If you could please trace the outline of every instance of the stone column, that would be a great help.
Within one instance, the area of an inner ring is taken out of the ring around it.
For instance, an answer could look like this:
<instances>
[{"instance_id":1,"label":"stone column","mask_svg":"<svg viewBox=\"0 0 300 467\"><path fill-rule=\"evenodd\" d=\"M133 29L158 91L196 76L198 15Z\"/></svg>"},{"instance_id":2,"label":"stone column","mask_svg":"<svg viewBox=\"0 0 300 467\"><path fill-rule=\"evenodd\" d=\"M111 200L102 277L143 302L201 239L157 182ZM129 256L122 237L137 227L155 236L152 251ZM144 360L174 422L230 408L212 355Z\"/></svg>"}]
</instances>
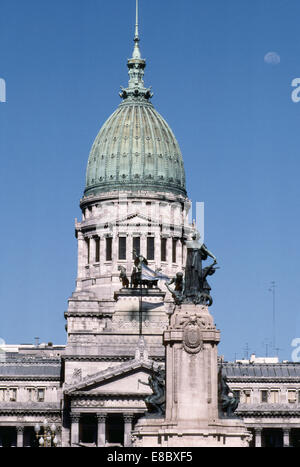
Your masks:
<instances>
[{"instance_id":1,"label":"stone column","mask_svg":"<svg viewBox=\"0 0 300 467\"><path fill-rule=\"evenodd\" d=\"M131 233L127 235L126 246L126 250L127 268L127 277L130 273L131 274L133 266L133 259L132 261L133 253L133 238Z\"/></svg>"},{"instance_id":2,"label":"stone column","mask_svg":"<svg viewBox=\"0 0 300 467\"><path fill-rule=\"evenodd\" d=\"M166 254L167 270L166 272L170 274L172 270L172 238L170 237L169 236L166 240Z\"/></svg>"},{"instance_id":3,"label":"stone column","mask_svg":"<svg viewBox=\"0 0 300 467\"><path fill-rule=\"evenodd\" d=\"M18 426L16 427L17 431L17 447L23 447L23 438L24 430L24 426Z\"/></svg>"},{"instance_id":4,"label":"stone column","mask_svg":"<svg viewBox=\"0 0 300 467\"><path fill-rule=\"evenodd\" d=\"M262 447L262 428L255 428L255 447Z\"/></svg>"},{"instance_id":5,"label":"stone column","mask_svg":"<svg viewBox=\"0 0 300 467\"><path fill-rule=\"evenodd\" d=\"M182 243L180 239L178 239L176 245L176 263L181 269L182 263Z\"/></svg>"},{"instance_id":6,"label":"stone column","mask_svg":"<svg viewBox=\"0 0 300 467\"><path fill-rule=\"evenodd\" d=\"M133 414L125 413L123 414L124 420L124 447L130 447L132 444L131 440L132 424L133 418Z\"/></svg>"},{"instance_id":7,"label":"stone column","mask_svg":"<svg viewBox=\"0 0 300 467\"><path fill-rule=\"evenodd\" d=\"M89 260L90 265L93 265L95 263L96 251L96 241L95 237L91 237L90 240L90 262Z\"/></svg>"},{"instance_id":8,"label":"stone column","mask_svg":"<svg viewBox=\"0 0 300 467\"><path fill-rule=\"evenodd\" d=\"M182 247L182 267L184 268L186 267L187 253L187 249L185 244L183 244Z\"/></svg>"},{"instance_id":9,"label":"stone column","mask_svg":"<svg viewBox=\"0 0 300 467\"><path fill-rule=\"evenodd\" d=\"M71 414L71 446L77 446L79 442L79 430L80 414Z\"/></svg>"},{"instance_id":10,"label":"stone column","mask_svg":"<svg viewBox=\"0 0 300 467\"><path fill-rule=\"evenodd\" d=\"M85 246L85 241L82 232L78 232L78 268L77 277L78 279L82 279L84 276L84 268L85 264L84 260L85 256L84 252Z\"/></svg>"},{"instance_id":11,"label":"stone column","mask_svg":"<svg viewBox=\"0 0 300 467\"><path fill-rule=\"evenodd\" d=\"M57 447L62 447L62 429L59 425L57 428L56 426L56 431L55 435L57 439Z\"/></svg>"},{"instance_id":12,"label":"stone column","mask_svg":"<svg viewBox=\"0 0 300 467\"><path fill-rule=\"evenodd\" d=\"M283 431L283 447L290 447L290 429L286 428L284 428Z\"/></svg>"},{"instance_id":13,"label":"stone column","mask_svg":"<svg viewBox=\"0 0 300 467\"><path fill-rule=\"evenodd\" d=\"M155 255L154 257L155 263L155 267L160 268L161 266L161 237L159 233L160 232L155 231L154 250Z\"/></svg>"},{"instance_id":14,"label":"stone column","mask_svg":"<svg viewBox=\"0 0 300 467\"><path fill-rule=\"evenodd\" d=\"M116 231L116 230L115 226L113 229L112 238L112 266L111 273L112 273L117 269L117 265L119 250L119 236Z\"/></svg>"},{"instance_id":15,"label":"stone column","mask_svg":"<svg viewBox=\"0 0 300 467\"><path fill-rule=\"evenodd\" d=\"M99 447L104 447L106 443L106 422L107 414L105 413L99 413L97 414L98 426L97 445Z\"/></svg>"},{"instance_id":16,"label":"stone column","mask_svg":"<svg viewBox=\"0 0 300 467\"><path fill-rule=\"evenodd\" d=\"M106 261L106 238L105 236L101 236L100 239L100 273L103 273L104 269L104 264Z\"/></svg>"},{"instance_id":17,"label":"stone column","mask_svg":"<svg viewBox=\"0 0 300 467\"><path fill-rule=\"evenodd\" d=\"M147 235L144 233L142 233L140 239L141 244L140 245L140 254L144 256L146 259L147 255Z\"/></svg>"}]
</instances>

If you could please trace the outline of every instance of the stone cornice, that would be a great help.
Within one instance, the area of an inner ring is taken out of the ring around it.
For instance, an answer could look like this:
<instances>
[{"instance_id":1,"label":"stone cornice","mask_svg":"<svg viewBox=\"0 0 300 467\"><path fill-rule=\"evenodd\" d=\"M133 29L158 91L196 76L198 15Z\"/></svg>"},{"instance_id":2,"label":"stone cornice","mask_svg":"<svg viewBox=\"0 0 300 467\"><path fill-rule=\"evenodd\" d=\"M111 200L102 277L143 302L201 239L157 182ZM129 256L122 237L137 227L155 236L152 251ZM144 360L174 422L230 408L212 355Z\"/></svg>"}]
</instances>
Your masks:
<instances>
[{"instance_id":1,"label":"stone cornice","mask_svg":"<svg viewBox=\"0 0 300 467\"><path fill-rule=\"evenodd\" d=\"M300 417L300 411L283 411L285 410L269 411L262 410L256 409L258 410L237 411L236 414L243 418L248 417L269 417L273 418L280 417L284 417L288 418L293 417Z\"/></svg>"},{"instance_id":2,"label":"stone cornice","mask_svg":"<svg viewBox=\"0 0 300 467\"><path fill-rule=\"evenodd\" d=\"M131 360L134 358L134 355L120 356L110 356L88 355L77 355L73 354L71 355L64 355L62 356L62 360L67 361L102 361L119 362L123 362ZM150 355L151 360L162 362L164 362L165 358L163 357Z\"/></svg>"},{"instance_id":3,"label":"stone cornice","mask_svg":"<svg viewBox=\"0 0 300 467\"><path fill-rule=\"evenodd\" d=\"M17 365L26 366L59 366L60 362L60 357L59 357L54 360L41 359L29 358L20 358L8 359L0 362L0 368L3 366L13 366ZM1 355L3 356L4 355L5 357L5 353Z\"/></svg>"},{"instance_id":4,"label":"stone cornice","mask_svg":"<svg viewBox=\"0 0 300 467\"><path fill-rule=\"evenodd\" d=\"M180 203L189 201L187 197L180 194L175 194L172 192L157 192L142 190L137 191L135 190L120 190L118 191L108 191L100 193L96 195L91 195L83 197L80 201L80 205L81 209L92 204L96 204L97 202L110 201L116 201L120 199L119 197L120 193L125 193L128 200L129 199L143 199L148 202L150 198L151 199L159 201L172 202L176 202Z\"/></svg>"},{"instance_id":5,"label":"stone cornice","mask_svg":"<svg viewBox=\"0 0 300 467\"><path fill-rule=\"evenodd\" d=\"M113 399L124 400L137 400L135 399L141 400L139 399L143 400L150 394L148 393L136 393L132 394L128 393L124 394L125 393L115 393L107 392L109 393L88 394L84 391L73 391L69 396L73 398L84 400L90 400L94 399L101 400Z\"/></svg>"},{"instance_id":6,"label":"stone cornice","mask_svg":"<svg viewBox=\"0 0 300 467\"><path fill-rule=\"evenodd\" d=\"M40 382L49 381L60 382L61 380L60 376L55 377L49 376L42 376L44 375L36 376L28 376L20 375L22 376L16 375L0 375L0 381L37 381L35 382L42 381Z\"/></svg>"},{"instance_id":7,"label":"stone cornice","mask_svg":"<svg viewBox=\"0 0 300 467\"><path fill-rule=\"evenodd\" d=\"M67 319L69 317L91 317L110 318L113 316L114 312L96 311L85 311L69 310L64 313L64 317Z\"/></svg>"},{"instance_id":8,"label":"stone cornice","mask_svg":"<svg viewBox=\"0 0 300 467\"><path fill-rule=\"evenodd\" d=\"M47 409L41 410L36 410L28 409L30 410L24 409L4 409L0 408L0 415L27 415L25 416L32 415L39 415L43 416L51 414L52 415L56 415L61 416L61 412L57 410L57 411Z\"/></svg>"},{"instance_id":9,"label":"stone cornice","mask_svg":"<svg viewBox=\"0 0 300 467\"><path fill-rule=\"evenodd\" d=\"M300 417L300 404L294 404L296 405L290 404L261 403L259 404L240 404L236 412L237 415L244 417L246 416L253 417L261 416L262 417L279 417L277 416L286 417Z\"/></svg>"},{"instance_id":10,"label":"stone cornice","mask_svg":"<svg viewBox=\"0 0 300 467\"><path fill-rule=\"evenodd\" d=\"M114 361L121 362L127 361L133 359L133 355L129 356L124 356L120 357L116 356L109 356L89 355L77 355L74 354L70 355L65 355L61 358L65 361L105 361L116 362Z\"/></svg>"},{"instance_id":11,"label":"stone cornice","mask_svg":"<svg viewBox=\"0 0 300 467\"><path fill-rule=\"evenodd\" d=\"M31 403L21 403L16 402L12 403L0 403L0 414L3 415L13 414L24 415L40 415L51 414L51 415L55 414L60 416L61 414L60 404L46 404L40 405L37 403L29 404Z\"/></svg>"},{"instance_id":12,"label":"stone cornice","mask_svg":"<svg viewBox=\"0 0 300 467\"><path fill-rule=\"evenodd\" d=\"M243 377L239 376L234 377L230 376L232 377L227 377L227 381L230 383L278 383L283 384L296 383L300 384L300 378L294 377L251 377L247 376Z\"/></svg>"}]
</instances>

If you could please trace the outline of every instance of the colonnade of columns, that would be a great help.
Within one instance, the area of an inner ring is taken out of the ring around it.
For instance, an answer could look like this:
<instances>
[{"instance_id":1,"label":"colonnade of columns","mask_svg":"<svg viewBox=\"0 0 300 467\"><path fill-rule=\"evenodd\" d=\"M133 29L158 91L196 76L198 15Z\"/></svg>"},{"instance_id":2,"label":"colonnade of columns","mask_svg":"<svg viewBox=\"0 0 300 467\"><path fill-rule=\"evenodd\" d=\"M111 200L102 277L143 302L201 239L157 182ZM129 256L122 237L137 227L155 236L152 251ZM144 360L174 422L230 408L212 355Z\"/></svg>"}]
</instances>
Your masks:
<instances>
[{"instance_id":1,"label":"colonnade of columns","mask_svg":"<svg viewBox=\"0 0 300 467\"><path fill-rule=\"evenodd\" d=\"M259 427L258 428L254 428L254 446L257 447L262 447L263 445L263 429L265 428ZM283 447L290 447L291 443L290 435L291 429L289 428L284 428L282 429L283 439Z\"/></svg>"},{"instance_id":2,"label":"colonnade of columns","mask_svg":"<svg viewBox=\"0 0 300 467\"><path fill-rule=\"evenodd\" d=\"M106 433L107 413L99 412L101 413L96 413L97 421L97 447L104 447L107 442L106 437ZM78 446L80 442L80 414L71 414L71 446ZM127 447L131 446L131 438L132 426L134 414L130 413L123 413L124 423L124 446Z\"/></svg>"},{"instance_id":3,"label":"colonnade of columns","mask_svg":"<svg viewBox=\"0 0 300 467\"><path fill-rule=\"evenodd\" d=\"M78 279L84 279L86 276L86 269L88 265L100 264L101 268L106 262L106 236L93 236L89 238L84 237L83 233L78 231ZM161 235L154 235L154 260L156 267L161 267L163 262L170 266L174 264L178 265L178 268L181 268L185 261L184 249L181 240L176 237L176 260L173 261L172 247L173 237L170 236L166 237L166 258L165 262L162 261L161 256ZM137 235L130 234L126 234L126 258L127 266L132 263L133 247L133 238ZM140 240L140 251L143 256L147 257L147 234L143 233L139 234ZM117 243L112 248L112 264L116 264L119 260L118 254L119 246ZM99 257L96 262L96 243L99 242ZM118 235L113 237L113 242L118 240Z\"/></svg>"},{"instance_id":4,"label":"colonnade of columns","mask_svg":"<svg viewBox=\"0 0 300 467\"><path fill-rule=\"evenodd\" d=\"M32 436L27 431L27 437L24 437L25 429L29 429L33 431L35 437L34 426L32 425L23 425L11 426L7 425L9 426L0 427L0 447L4 446L3 445L3 430L8 429L11 437L11 447L23 447L27 446L30 447L30 439L32 440L28 435ZM58 440L57 446L61 446L61 438L60 440L61 431L60 427L56 427L56 437ZM7 438L7 436L4 437Z\"/></svg>"}]
</instances>

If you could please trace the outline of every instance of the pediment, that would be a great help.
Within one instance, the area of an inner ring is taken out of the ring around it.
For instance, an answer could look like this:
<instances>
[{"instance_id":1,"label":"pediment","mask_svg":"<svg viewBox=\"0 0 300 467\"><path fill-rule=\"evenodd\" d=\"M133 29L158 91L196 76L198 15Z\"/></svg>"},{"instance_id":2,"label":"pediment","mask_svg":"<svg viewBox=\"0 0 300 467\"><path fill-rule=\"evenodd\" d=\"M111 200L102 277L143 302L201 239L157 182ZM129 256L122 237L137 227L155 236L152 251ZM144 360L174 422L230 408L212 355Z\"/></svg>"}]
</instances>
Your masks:
<instances>
[{"instance_id":1,"label":"pediment","mask_svg":"<svg viewBox=\"0 0 300 467\"><path fill-rule=\"evenodd\" d=\"M137 213L129 214L128 215L121 218L116 218L115 221L111 222L111 224L119 226L138 226L136 227L143 225L159 225L159 224L158 220L149 216L143 214L139 212L135 212Z\"/></svg>"},{"instance_id":2,"label":"pediment","mask_svg":"<svg viewBox=\"0 0 300 467\"><path fill-rule=\"evenodd\" d=\"M87 395L120 394L140 394L151 393L150 388L146 385L141 383L140 381L147 383L153 366L156 367L160 365L149 360L143 361L133 360L107 369L89 376L74 384L65 388L65 394L72 396L79 393Z\"/></svg>"},{"instance_id":3,"label":"pediment","mask_svg":"<svg viewBox=\"0 0 300 467\"><path fill-rule=\"evenodd\" d=\"M116 226L120 227L123 226L136 226L138 227L144 225L148 226L151 225L156 226L160 225L159 220L143 214L138 211L134 213L128 214L123 217L116 217L111 219L105 223L97 223L97 228L104 228Z\"/></svg>"}]
</instances>

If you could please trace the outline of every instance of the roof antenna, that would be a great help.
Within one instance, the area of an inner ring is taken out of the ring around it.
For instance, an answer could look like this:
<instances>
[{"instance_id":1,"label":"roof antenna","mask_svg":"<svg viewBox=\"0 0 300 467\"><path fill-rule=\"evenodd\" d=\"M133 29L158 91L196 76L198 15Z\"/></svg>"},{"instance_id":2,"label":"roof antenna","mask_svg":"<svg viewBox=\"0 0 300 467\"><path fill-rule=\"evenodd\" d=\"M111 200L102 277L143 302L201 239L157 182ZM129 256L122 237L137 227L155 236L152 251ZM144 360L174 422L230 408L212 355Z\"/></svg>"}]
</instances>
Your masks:
<instances>
[{"instance_id":1,"label":"roof antenna","mask_svg":"<svg viewBox=\"0 0 300 467\"><path fill-rule=\"evenodd\" d=\"M275 303L275 291L276 285L275 281L272 281L269 290L268 288L269 292L272 292L273 303L272 312L273 310L272 316L273 326L273 335L272 339L273 351L276 352L276 326Z\"/></svg>"}]
</instances>

